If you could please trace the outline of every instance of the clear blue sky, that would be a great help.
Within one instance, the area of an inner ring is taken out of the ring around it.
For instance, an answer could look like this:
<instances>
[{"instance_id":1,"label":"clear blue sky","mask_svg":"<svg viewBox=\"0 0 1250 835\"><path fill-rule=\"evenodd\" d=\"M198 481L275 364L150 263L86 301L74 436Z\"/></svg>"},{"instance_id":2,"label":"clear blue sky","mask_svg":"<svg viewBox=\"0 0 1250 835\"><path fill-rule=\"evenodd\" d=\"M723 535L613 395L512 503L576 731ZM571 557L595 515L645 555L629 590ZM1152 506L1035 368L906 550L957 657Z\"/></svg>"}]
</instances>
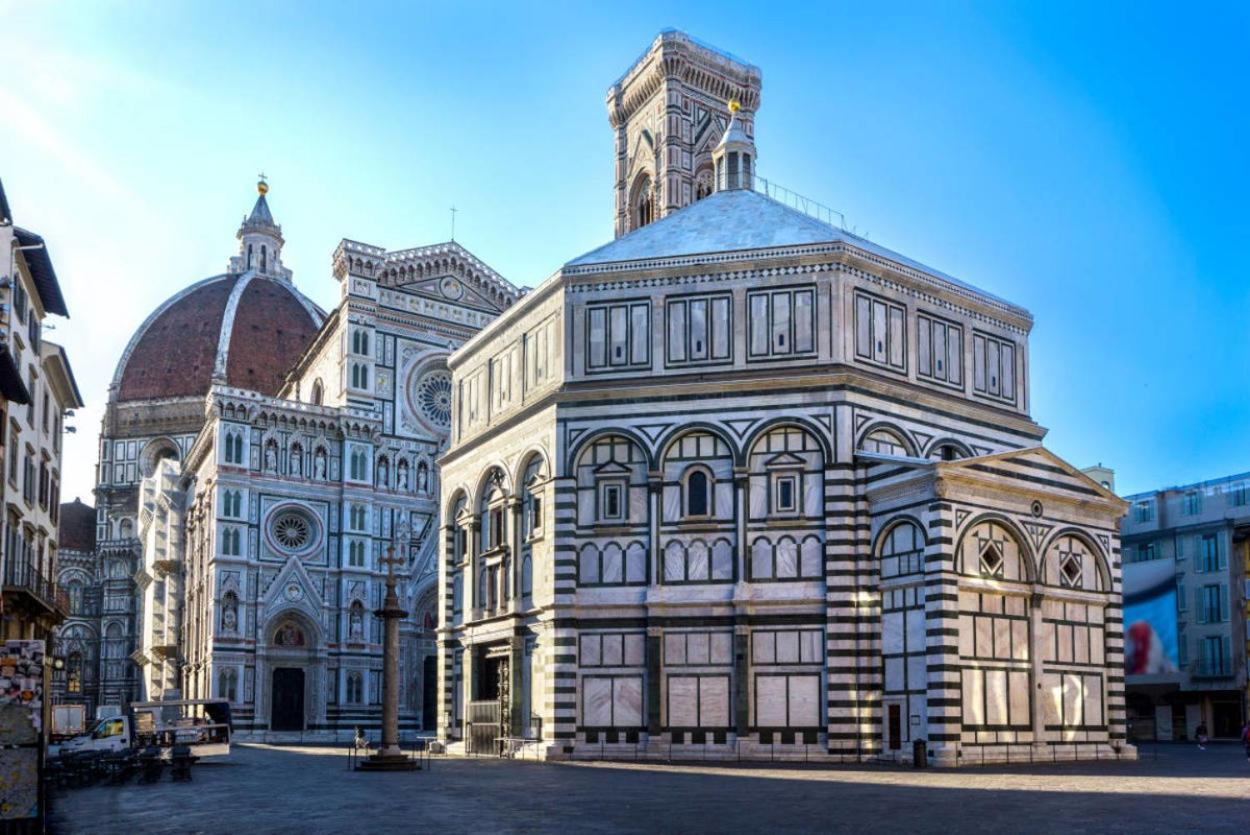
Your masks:
<instances>
[{"instance_id":1,"label":"clear blue sky","mask_svg":"<svg viewBox=\"0 0 1250 835\"><path fill-rule=\"evenodd\" d=\"M261 168L272 179L271 206L288 240L285 259L303 290L328 308L337 297L328 259L343 236L398 249L447 239L451 204L458 206L458 239L517 284L535 285L564 261L611 238L612 137L603 107L606 88L664 27L679 27L761 66L765 85L757 125L761 174L847 213L850 224L874 240L1029 308L1037 320L1031 341L1033 416L1051 430L1047 445L1077 465L1113 465L1123 493L1250 470L1250 211L1250 12L1246 4L1034 3L591 4L39 3L1 1L5 78L0 88L0 170L16 219L47 236L73 317L49 336L67 344L88 404L68 449L65 496L89 496L98 424L108 379L129 335L155 305L191 281L223 270Z\"/></svg>"}]
</instances>

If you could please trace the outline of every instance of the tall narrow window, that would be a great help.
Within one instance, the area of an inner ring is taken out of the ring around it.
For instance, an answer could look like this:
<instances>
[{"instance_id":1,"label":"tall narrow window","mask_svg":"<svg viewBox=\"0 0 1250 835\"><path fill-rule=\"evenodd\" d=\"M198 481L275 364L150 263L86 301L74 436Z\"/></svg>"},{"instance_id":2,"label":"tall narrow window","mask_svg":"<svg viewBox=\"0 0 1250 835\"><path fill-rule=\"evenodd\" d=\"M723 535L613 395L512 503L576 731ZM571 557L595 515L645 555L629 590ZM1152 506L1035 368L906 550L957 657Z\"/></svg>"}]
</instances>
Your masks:
<instances>
[{"instance_id":1,"label":"tall narrow window","mask_svg":"<svg viewBox=\"0 0 1250 835\"><path fill-rule=\"evenodd\" d=\"M707 474L702 470L695 469L687 478L686 495L687 515L692 517L709 515L709 482Z\"/></svg>"}]
</instances>

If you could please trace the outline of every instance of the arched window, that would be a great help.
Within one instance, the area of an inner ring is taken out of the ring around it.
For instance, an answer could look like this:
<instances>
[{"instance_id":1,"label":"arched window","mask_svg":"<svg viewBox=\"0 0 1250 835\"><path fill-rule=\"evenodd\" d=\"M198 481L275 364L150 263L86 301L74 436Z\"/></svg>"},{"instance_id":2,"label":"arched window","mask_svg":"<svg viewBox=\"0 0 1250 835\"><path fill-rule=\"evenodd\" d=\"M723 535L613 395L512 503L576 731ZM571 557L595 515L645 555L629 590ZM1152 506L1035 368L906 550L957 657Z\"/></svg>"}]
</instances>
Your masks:
<instances>
[{"instance_id":1,"label":"arched window","mask_svg":"<svg viewBox=\"0 0 1250 835\"><path fill-rule=\"evenodd\" d=\"M529 597L532 593L533 586L532 569L532 557L527 553L522 557L521 568L521 576L520 580L521 586L521 598Z\"/></svg>"},{"instance_id":2,"label":"arched window","mask_svg":"<svg viewBox=\"0 0 1250 835\"><path fill-rule=\"evenodd\" d=\"M713 190L713 173L711 169L705 168L696 176L694 198L697 201L709 196Z\"/></svg>"},{"instance_id":3,"label":"arched window","mask_svg":"<svg viewBox=\"0 0 1250 835\"><path fill-rule=\"evenodd\" d=\"M506 543L506 498L502 473L497 469L489 476L479 509L482 551L495 550Z\"/></svg>"},{"instance_id":4,"label":"arched window","mask_svg":"<svg viewBox=\"0 0 1250 835\"><path fill-rule=\"evenodd\" d=\"M353 353L364 356L369 356L369 335L367 331L358 329L353 331L352 340L352 349Z\"/></svg>"},{"instance_id":5,"label":"arched window","mask_svg":"<svg viewBox=\"0 0 1250 835\"><path fill-rule=\"evenodd\" d=\"M237 669L230 667L222 669L219 673L218 678L218 686L217 697L233 703L238 701L237 682Z\"/></svg>"},{"instance_id":6,"label":"arched window","mask_svg":"<svg viewBox=\"0 0 1250 835\"><path fill-rule=\"evenodd\" d=\"M365 543L359 540L351 540L348 545L348 564L352 567L364 567L365 563Z\"/></svg>"},{"instance_id":7,"label":"arched window","mask_svg":"<svg viewBox=\"0 0 1250 835\"><path fill-rule=\"evenodd\" d=\"M261 249L261 272L267 272L267 245L262 244Z\"/></svg>"},{"instance_id":8,"label":"arched window","mask_svg":"<svg viewBox=\"0 0 1250 835\"><path fill-rule=\"evenodd\" d=\"M321 380L317 379L313 383L310 402L314 405L323 405L324 397L324 386Z\"/></svg>"},{"instance_id":9,"label":"arched window","mask_svg":"<svg viewBox=\"0 0 1250 835\"><path fill-rule=\"evenodd\" d=\"M75 651L70 653L67 659L66 666L66 689L68 693L78 694L82 691L83 657L80 652Z\"/></svg>"},{"instance_id":10,"label":"arched window","mask_svg":"<svg viewBox=\"0 0 1250 835\"><path fill-rule=\"evenodd\" d=\"M353 363L351 373L352 387L358 389L367 390L369 386L369 366L359 363Z\"/></svg>"},{"instance_id":11,"label":"arched window","mask_svg":"<svg viewBox=\"0 0 1250 835\"><path fill-rule=\"evenodd\" d=\"M695 468L687 476L685 493L686 501L686 516L695 517L707 516L711 511L711 505L710 496L711 492L709 476L705 470Z\"/></svg>"},{"instance_id":12,"label":"arched window","mask_svg":"<svg viewBox=\"0 0 1250 835\"><path fill-rule=\"evenodd\" d=\"M361 673L356 671L352 671L347 674L346 683L346 692L345 699L348 704L360 704L364 702L363 693L363 677Z\"/></svg>"},{"instance_id":13,"label":"arched window","mask_svg":"<svg viewBox=\"0 0 1250 835\"><path fill-rule=\"evenodd\" d=\"M353 449L350 454L350 464L349 471L351 479L357 481L363 481L367 480L367 459L364 451L360 449Z\"/></svg>"},{"instance_id":14,"label":"arched window","mask_svg":"<svg viewBox=\"0 0 1250 835\"><path fill-rule=\"evenodd\" d=\"M119 524L119 537L123 539L131 538L133 534L133 521L129 518L123 518Z\"/></svg>"},{"instance_id":15,"label":"arched window","mask_svg":"<svg viewBox=\"0 0 1250 835\"><path fill-rule=\"evenodd\" d=\"M962 459L968 457L968 451L958 444L953 442L940 442L931 449L929 456L930 460L951 461Z\"/></svg>"},{"instance_id":16,"label":"arched window","mask_svg":"<svg viewBox=\"0 0 1250 835\"><path fill-rule=\"evenodd\" d=\"M904 521L892 526L881 542L881 579L924 573L924 537L918 526L909 521Z\"/></svg>"},{"instance_id":17,"label":"arched window","mask_svg":"<svg viewBox=\"0 0 1250 835\"><path fill-rule=\"evenodd\" d=\"M249 242L247 249L247 269L252 269L254 262L254 245Z\"/></svg>"},{"instance_id":18,"label":"arched window","mask_svg":"<svg viewBox=\"0 0 1250 835\"><path fill-rule=\"evenodd\" d=\"M67 583L67 592L69 599L70 611L74 614L81 614L83 606L83 586L79 581L75 580Z\"/></svg>"},{"instance_id":19,"label":"arched window","mask_svg":"<svg viewBox=\"0 0 1250 835\"><path fill-rule=\"evenodd\" d=\"M867 435L859 446L861 451L898 456L908 456L910 453L903 439L893 432L886 429L877 429Z\"/></svg>"},{"instance_id":20,"label":"arched window","mask_svg":"<svg viewBox=\"0 0 1250 835\"><path fill-rule=\"evenodd\" d=\"M654 208L652 183L649 176L644 175L636 182L632 204L632 228L638 229L654 221Z\"/></svg>"}]
</instances>

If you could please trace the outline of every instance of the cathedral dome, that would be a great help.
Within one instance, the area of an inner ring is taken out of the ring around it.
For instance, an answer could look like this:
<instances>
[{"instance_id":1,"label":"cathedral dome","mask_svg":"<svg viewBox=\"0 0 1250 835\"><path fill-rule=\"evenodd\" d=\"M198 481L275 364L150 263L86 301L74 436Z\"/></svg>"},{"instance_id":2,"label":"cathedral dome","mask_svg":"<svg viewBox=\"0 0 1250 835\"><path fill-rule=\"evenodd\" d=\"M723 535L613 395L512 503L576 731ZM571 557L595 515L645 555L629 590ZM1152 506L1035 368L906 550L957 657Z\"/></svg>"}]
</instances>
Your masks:
<instances>
[{"instance_id":1,"label":"cathedral dome","mask_svg":"<svg viewBox=\"0 0 1250 835\"><path fill-rule=\"evenodd\" d=\"M287 373L311 343L326 315L286 279L249 272L221 274L193 284L159 306L136 331L123 355L113 379L113 399L118 402L205 395L212 384L219 383L272 395L278 392Z\"/></svg>"}]
</instances>

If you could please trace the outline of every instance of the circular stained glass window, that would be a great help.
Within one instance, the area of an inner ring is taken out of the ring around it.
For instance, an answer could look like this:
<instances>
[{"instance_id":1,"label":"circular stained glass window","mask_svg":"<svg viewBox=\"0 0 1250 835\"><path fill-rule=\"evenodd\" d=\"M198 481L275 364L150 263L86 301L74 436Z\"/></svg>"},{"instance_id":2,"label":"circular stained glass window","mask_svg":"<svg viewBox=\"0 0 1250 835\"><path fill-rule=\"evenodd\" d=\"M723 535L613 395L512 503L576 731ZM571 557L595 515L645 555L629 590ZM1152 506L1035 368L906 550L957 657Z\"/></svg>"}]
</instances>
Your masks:
<instances>
[{"instance_id":1,"label":"circular stained glass window","mask_svg":"<svg viewBox=\"0 0 1250 835\"><path fill-rule=\"evenodd\" d=\"M285 511L277 516L272 523L272 534L275 541L283 548L292 551L298 551L308 546L312 538L312 526L308 519L302 514L296 511Z\"/></svg>"},{"instance_id":2,"label":"circular stained glass window","mask_svg":"<svg viewBox=\"0 0 1250 835\"><path fill-rule=\"evenodd\" d=\"M423 418L432 425L442 428L449 428L451 419L451 376L446 370L435 370L424 374L417 382L415 388L415 399Z\"/></svg>"}]
</instances>

